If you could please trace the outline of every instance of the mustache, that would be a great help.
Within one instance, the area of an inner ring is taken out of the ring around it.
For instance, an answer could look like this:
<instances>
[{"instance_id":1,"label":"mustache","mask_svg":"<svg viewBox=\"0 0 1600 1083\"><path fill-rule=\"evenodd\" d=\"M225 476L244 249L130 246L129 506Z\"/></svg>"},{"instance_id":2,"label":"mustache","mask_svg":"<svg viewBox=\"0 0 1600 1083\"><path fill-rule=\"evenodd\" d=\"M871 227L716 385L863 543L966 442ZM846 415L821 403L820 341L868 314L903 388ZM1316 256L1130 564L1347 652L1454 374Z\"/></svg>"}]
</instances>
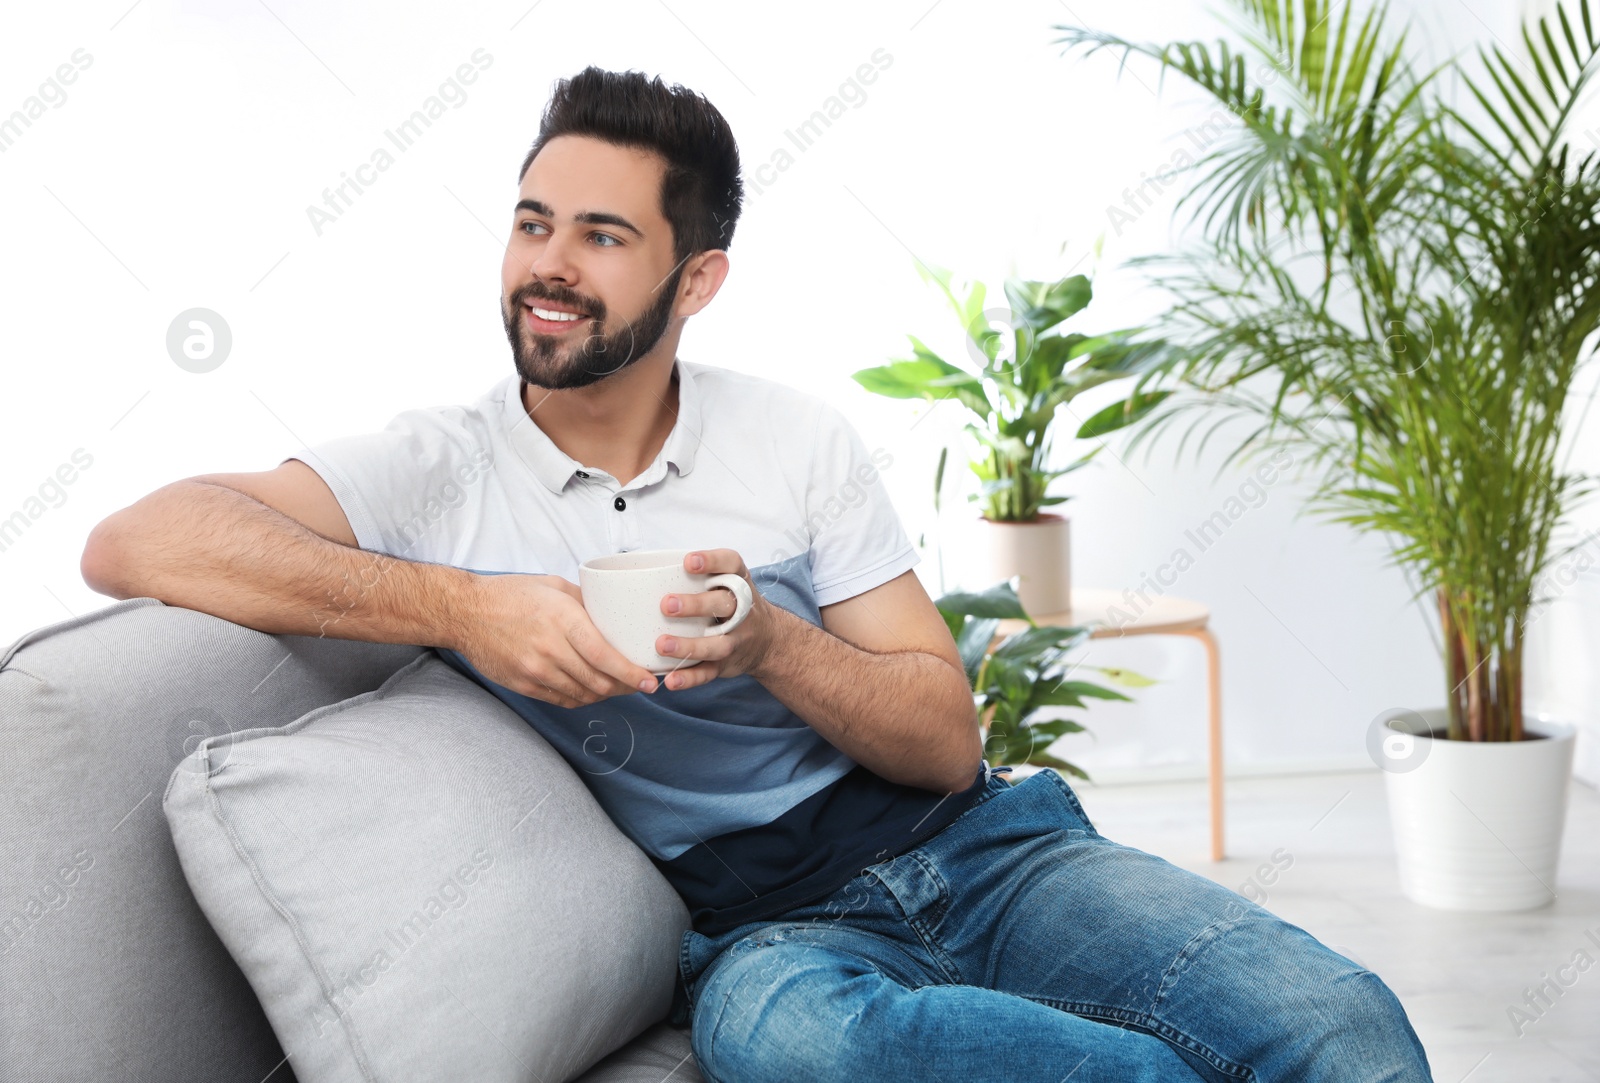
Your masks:
<instances>
[{"instance_id":1,"label":"mustache","mask_svg":"<svg viewBox=\"0 0 1600 1083\"><path fill-rule=\"evenodd\" d=\"M580 310L581 313L598 319L604 315L604 306L567 291L554 291L537 283L518 290L513 299L515 304L519 306L541 299Z\"/></svg>"}]
</instances>

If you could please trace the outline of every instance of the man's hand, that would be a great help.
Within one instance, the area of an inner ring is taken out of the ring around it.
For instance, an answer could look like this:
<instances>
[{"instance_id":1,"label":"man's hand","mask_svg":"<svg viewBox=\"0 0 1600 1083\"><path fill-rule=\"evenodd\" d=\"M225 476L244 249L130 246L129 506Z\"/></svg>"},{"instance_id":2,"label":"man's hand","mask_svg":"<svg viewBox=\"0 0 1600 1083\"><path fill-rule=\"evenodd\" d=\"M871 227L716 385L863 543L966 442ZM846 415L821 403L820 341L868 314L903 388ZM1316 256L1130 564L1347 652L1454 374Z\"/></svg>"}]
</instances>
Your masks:
<instances>
[{"instance_id":1,"label":"man's hand","mask_svg":"<svg viewBox=\"0 0 1600 1083\"><path fill-rule=\"evenodd\" d=\"M656 676L628 660L604 639L584 608L579 586L557 575L475 575L475 594L457 648L481 674L510 690L562 707L585 706L612 696L656 690Z\"/></svg>"},{"instance_id":2,"label":"man's hand","mask_svg":"<svg viewBox=\"0 0 1600 1083\"><path fill-rule=\"evenodd\" d=\"M688 572L708 574L735 573L751 584L752 610L736 629L722 635L693 637L659 636L655 646L660 655L680 660L680 665L665 676L664 686L673 691L699 686L719 677L735 676L751 672L759 666L779 636L781 615L778 607L767 601L756 588L739 553L727 548L692 551L685 555L684 567ZM737 608L733 594L726 589L716 588L705 592L663 595L660 612L673 616L709 616L726 620Z\"/></svg>"}]
</instances>

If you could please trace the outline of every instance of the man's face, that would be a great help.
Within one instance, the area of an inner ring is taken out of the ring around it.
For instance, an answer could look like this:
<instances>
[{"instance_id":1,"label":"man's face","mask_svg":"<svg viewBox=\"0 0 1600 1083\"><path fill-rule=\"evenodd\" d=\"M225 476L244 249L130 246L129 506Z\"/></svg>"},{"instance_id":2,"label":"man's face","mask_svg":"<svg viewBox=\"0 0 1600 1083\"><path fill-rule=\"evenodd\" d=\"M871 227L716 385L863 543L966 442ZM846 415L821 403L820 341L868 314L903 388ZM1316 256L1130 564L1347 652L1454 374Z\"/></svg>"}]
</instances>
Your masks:
<instances>
[{"instance_id":1,"label":"man's face","mask_svg":"<svg viewBox=\"0 0 1600 1083\"><path fill-rule=\"evenodd\" d=\"M655 155L581 136L560 136L546 144L524 175L502 271L501 311L517 369L530 385L553 389L584 387L623 369L651 353L671 325L682 266L675 266L670 226L658 208L664 163Z\"/></svg>"}]
</instances>

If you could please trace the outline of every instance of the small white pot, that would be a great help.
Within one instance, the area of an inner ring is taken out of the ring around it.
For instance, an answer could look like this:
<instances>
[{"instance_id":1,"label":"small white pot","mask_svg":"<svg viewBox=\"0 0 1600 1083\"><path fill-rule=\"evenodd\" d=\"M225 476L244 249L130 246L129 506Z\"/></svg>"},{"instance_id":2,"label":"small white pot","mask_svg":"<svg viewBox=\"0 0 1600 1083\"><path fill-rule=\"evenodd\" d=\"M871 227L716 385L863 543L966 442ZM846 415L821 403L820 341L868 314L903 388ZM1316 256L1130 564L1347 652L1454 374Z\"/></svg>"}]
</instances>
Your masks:
<instances>
[{"instance_id":1,"label":"small white pot","mask_svg":"<svg viewBox=\"0 0 1600 1083\"><path fill-rule=\"evenodd\" d=\"M1394 711L1374 722L1374 757L1386 771L1386 792L1397 853L1402 894L1422 905L1444 910L1511 911L1540 907L1554 900L1576 733L1574 726L1541 715L1525 717L1524 732L1541 738L1514 742L1475 742L1446 740L1447 710Z\"/></svg>"},{"instance_id":2,"label":"small white pot","mask_svg":"<svg viewBox=\"0 0 1600 1083\"><path fill-rule=\"evenodd\" d=\"M1070 520L1057 513L1041 512L1036 520L1025 522L998 522L979 517L976 527L975 582L968 589L982 590L1014 575L1019 576L1018 595L1024 610L1032 617L1066 613L1071 607L1070 542Z\"/></svg>"}]
</instances>

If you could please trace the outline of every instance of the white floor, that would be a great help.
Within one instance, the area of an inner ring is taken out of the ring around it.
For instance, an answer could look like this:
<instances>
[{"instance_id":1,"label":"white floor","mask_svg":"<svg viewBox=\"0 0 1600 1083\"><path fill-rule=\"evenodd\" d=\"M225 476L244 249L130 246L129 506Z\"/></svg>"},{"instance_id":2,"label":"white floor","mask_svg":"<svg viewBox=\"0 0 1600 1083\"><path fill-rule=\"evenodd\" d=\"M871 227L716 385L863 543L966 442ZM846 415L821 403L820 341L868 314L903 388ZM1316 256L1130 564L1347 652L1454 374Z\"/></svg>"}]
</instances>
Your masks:
<instances>
[{"instance_id":1,"label":"white floor","mask_svg":"<svg viewBox=\"0 0 1600 1083\"><path fill-rule=\"evenodd\" d=\"M1426 909L1400 895L1380 771L1232 779L1227 786L1228 860L1212 863L1204 782L1104 785L1075 781L1082 804L1101 834L1239 890L1275 851L1284 869L1259 902L1381 975L1400 998L1427 1050L1437 1083L1600 1083L1600 951L1585 933L1600 941L1600 792L1574 782L1555 901L1542 909L1508 914L1466 914ZM1524 993L1564 966L1579 978L1545 1011L1518 1031L1507 1009L1523 1006ZM1594 964L1580 973L1570 967L1581 949Z\"/></svg>"}]
</instances>

